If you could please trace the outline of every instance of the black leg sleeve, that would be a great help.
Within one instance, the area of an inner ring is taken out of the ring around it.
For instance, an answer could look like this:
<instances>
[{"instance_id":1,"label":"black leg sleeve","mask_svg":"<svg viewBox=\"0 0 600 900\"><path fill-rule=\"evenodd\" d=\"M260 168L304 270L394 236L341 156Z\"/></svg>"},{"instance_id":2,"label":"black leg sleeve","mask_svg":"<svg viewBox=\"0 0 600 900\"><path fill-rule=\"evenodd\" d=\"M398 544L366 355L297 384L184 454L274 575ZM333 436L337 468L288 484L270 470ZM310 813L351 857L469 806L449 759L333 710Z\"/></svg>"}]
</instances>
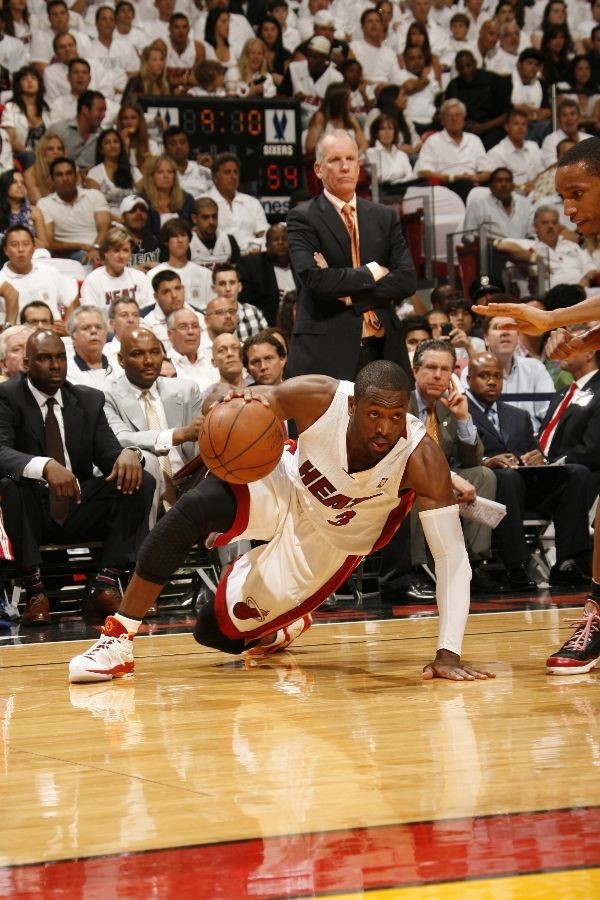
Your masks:
<instances>
[{"instance_id":1,"label":"black leg sleeve","mask_svg":"<svg viewBox=\"0 0 600 900\"><path fill-rule=\"evenodd\" d=\"M172 573L182 565L191 549L197 541L212 532L225 532L231 527L235 519L237 506L234 494L225 482L210 476L184 494L173 507L156 525L144 541L140 550L136 570L137 575L147 581L161 585L167 582Z\"/></svg>"}]
</instances>

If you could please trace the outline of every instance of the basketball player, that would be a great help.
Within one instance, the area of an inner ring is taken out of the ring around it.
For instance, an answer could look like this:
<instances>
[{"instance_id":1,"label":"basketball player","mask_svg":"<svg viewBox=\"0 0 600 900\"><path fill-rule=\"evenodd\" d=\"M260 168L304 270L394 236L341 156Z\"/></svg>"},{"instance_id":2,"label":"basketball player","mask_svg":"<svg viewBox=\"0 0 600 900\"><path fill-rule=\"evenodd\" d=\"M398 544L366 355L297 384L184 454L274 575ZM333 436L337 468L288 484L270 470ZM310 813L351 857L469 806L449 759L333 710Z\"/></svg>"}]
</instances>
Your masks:
<instances>
[{"instance_id":1,"label":"basketball player","mask_svg":"<svg viewBox=\"0 0 600 900\"><path fill-rule=\"evenodd\" d=\"M596 295L568 308L561 308L550 311L540 310L526 304L492 303L483 307L474 305L473 310L481 315L492 316L500 315L514 318L518 329L528 334L538 335L557 328L550 336L545 349L547 356L556 359L564 359L573 354L600 349L600 326L596 326L585 333L574 336L562 326L587 322L600 319L600 296ZM575 145L559 161L556 173L556 188L563 200L564 211L581 235L600 238L600 139L595 138ZM589 672L600 659L600 504L596 514L594 529L594 544L590 598L585 604L583 617L571 638L545 662L549 674L569 675Z\"/></svg>"},{"instance_id":2,"label":"basketball player","mask_svg":"<svg viewBox=\"0 0 600 900\"><path fill-rule=\"evenodd\" d=\"M459 681L494 677L460 662L461 645L468 614L470 571L448 466L440 447L426 434L423 423L407 413L411 385L404 371L392 361L378 361L365 366L354 384L319 375L296 377L278 385L254 386L243 391L244 399L260 398L280 420L295 419L299 433L298 446L286 448L276 469L264 479L247 485L228 485L211 475L183 496L153 530L140 551L136 569L117 615L107 617L102 638L86 653L70 661L71 682L101 681L134 673L132 641L142 619L173 571L181 566L194 543L217 531L215 546L250 537L264 542L237 559L219 585L214 600L200 609L194 635L199 643L230 653L260 656L283 649L311 625L311 613L347 578L365 556L388 542L418 498L422 526L435 562L440 623L437 657L423 669L424 678L442 677Z\"/></svg>"}]
</instances>

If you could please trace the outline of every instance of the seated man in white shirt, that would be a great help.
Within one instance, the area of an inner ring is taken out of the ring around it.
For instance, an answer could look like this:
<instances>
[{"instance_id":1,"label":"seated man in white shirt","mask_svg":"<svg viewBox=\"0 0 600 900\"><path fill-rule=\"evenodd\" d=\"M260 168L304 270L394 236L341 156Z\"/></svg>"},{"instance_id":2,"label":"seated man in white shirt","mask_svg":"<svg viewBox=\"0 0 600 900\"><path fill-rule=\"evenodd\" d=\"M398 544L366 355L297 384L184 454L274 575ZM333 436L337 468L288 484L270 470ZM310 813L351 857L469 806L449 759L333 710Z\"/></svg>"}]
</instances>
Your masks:
<instances>
[{"instance_id":1,"label":"seated man in white shirt","mask_svg":"<svg viewBox=\"0 0 600 900\"><path fill-rule=\"evenodd\" d=\"M109 369L108 357L104 354L107 332L102 312L94 305L82 305L72 312L67 323L69 334L72 340L74 355L68 362L67 377L71 383L85 385L104 390Z\"/></svg>"},{"instance_id":2,"label":"seated man in white shirt","mask_svg":"<svg viewBox=\"0 0 600 900\"><path fill-rule=\"evenodd\" d=\"M54 122L76 118L78 100L83 92L91 89L92 82L91 67L88 61L76 56L67 63L67 78L70 88L69 93L64 93L54 99L50 104L50 131ZM106 114L101 124L102 129L109 127L115 120L118 114L119 106L116 102L105 97L106 107Z\"/></svg>"},{"instance_id":3,"label":"seated man in white shirt","mask_svg":"<svg viewBox=\"0 0 600 900\"><path fill-rule=\"evenodd\" d=\"M85 279L81 287L81 297L82 303L94 305L103 311L107 310L112 302L118 299L126 299L134 301L142 309L154 303L154 296L148 279L143 273L129 265L133 247L133 243L129 232L121 226L113 226L108 231L100 249L104 265L93 270Z\"/></svg>"},{"instance_id":4,"label":"seated man in white shirt","mask_svg":"<svg viewBox=\"0 0 600 900\"><path fill-rule=\"evenodd\" d=\"M323 35L312 37L307 46L305 59L293 61L289 64L287 71L279 87L279 92L283 95L293 99L300 103L303 129L307 127L309 120L320 104L325 95L327 87L334 82L342 82L343 76L331 61L331 44Z\"/></svg>"},{"instance_id":5,"label":"seated man in white shirt","mask_svg":"<svg viewBox=\"0 0 600 900\"><path fill-rule=\"evenodd\" d=\"M68 332L65 322L61 319L55 319L48 304L40 300L32 300L20 310L19 317L19 323L27 325L33 329L43 328L45 330L53 331L64 339Z\"/></svg>"},{"instance_id":6,"label":"seated man in white shirt","mask_svg":"<svg viewBox=\"0 0 600 900\"><path fill-rule=\"evenodd\" d=\"M173 312L184 307L193 312L198 318L200 314L193 310L191 306L185 303L185 289L179 274L172 270L165 269L153 275L151 281L152 287L154 292L155 304L142 311L142 325L152 331L163 345L166 351L170 351L170 342L168 338L167 318Z\"/></svg>"},{"instance_id":7,"label":"seated man in white shirt","mask_svg":"<svg viewBox=\"0 0 600 900\"><path fill-rule=\"evenodd\" d=\"M55 192L38 200L38 208L43 214L48 240L48 247L52 255L75 259L84 264L93 265L99 260L100 247L110 226L111 217L108 205L102 194L94 189L86 189L77 187L77 173L75 163L67 157L58 157L50 163L50 176Z\"/></svg>"},{"instance_id":8,"label":"seated man in white shirt","mask_svg":"<svg viewBox=\"0 0 600 900\"><path fill-rule=\"evenodd\" d=\"M568 138L577 143L592 137L593 136L580 129L581 117L579 104L573 98L565 98L558 103L557 110L557 118L558 128L546 136L542 144L542 155L545 168L557 162L557 145L563 139Z\"/></svg>"},{"instance_id":9,"label":"seated man in white shirt","mask_svg":"<svg viewBox=\"0 0 600 900\"><path fill-rule=\"evenodd\" d=\"M512 107L528 116L527 137L532 141L541 142L551 128L551 113L549 93L547 83L539 77L544 60L542 53L537 48L530 47L523 50L519 55L516 67L511 74L511 90L510 94Z\"/></svg>"},{"instance_id":10,"label":"seated man in white shirt","mask_svg":"<svg viewBox=\"0 0 600 900\"><path fill-rule=\"evenodd\" d=\"M488 180L490 172L486 168L486 152L479 137L464 131L466 108L460 100L450 99L441 104L440 113L443 130L430 136L424 143L414 167L415 176L435 179L458 194L464 200L473 186Z\"/></svg>"},{"instance_id":11,"label":"seated man in white shirt","mask_svg":"<svg viewBox=\"0 0 600 900\"><path fill-rule=\"evenodd\" d=\"M106 343L104 351L109 363L110 371L108 376L110 380L115 380L123 373L118 358L122 340L124 336L140 326L140 308L135 300L124 297L113 300L110 304L106 313L109 330L112 334L112 338Z\"/></svg>"},{"instance_id":12,"label":"seated man in white shirt","mask_svg":"<svg viewBox=\"0 0 600 900\"><path fill-rule=\"evenodd\" d=\"M214 371L211 360L210 344L206 349L206 342L196 314L191 310L183 308L172 313L167 317L168 338L171 345L170 358L178 377L187 378L197 383L201 391L205 391L214 379Z\"/></svg>"},{"instance_id":13,"label":"seated man in white shirt","mask_svg":"<svg viewBox=\"0 0 600 900\"><path fill-rule=\"evenodd\" d=\"M510 328L515 322L510 317L497 316L483 319L484 340L489 351L501 361L503 370L503 384L502 391L505 401L526 411L530 416L534 432L538 432L548 409L549 399L521 400L510 400L508 395L517 395L526 393L543 394L555 394L555 388L553 380L543 363L539 360L532 357L525 357L517 354L518 332ZM464 387L468 386L466 369L461 376ZM502 302L504 295L496 295L493 299Z\"/></svg>"},{"instance_id":14,"label":"seated man in white shirt","mask_svg":"<svg viewBox=\"0 0 600 900\"><path fill-rule=\"evenodd\" d=\"M146 278L153 279L155 275L162 271L167 270L175 271L179 276L184 286L185 294L185 302L196 310L203 312L208 301L214 294L211 284L211 271L204 266L189 261L192 232L188 224L181 219L171 219L164 224L160 231L159 240L162 247L168 254L167 261L155 266Z\"/></svg>"},{"instance_id":15,"label":"seated man in white shirt","mask_svg":"<svg viewBox=\"0 0 600 900\"><path fill-rule=\"evenodd\" d=\"M41 21L33 34L30 46L30 61L42 76L53 55L53 42L55 37L60 34L71 33L78 41L77 51L84 57L88 57L91 43L83 28L83 21L78 13L69 10L64 0L50 0L47 4L47 22Z\"/></svg>"},{"instance_id":16,"label":"seated man in white shirt","mask_svg":"<svg viewBox=\"0 0 600 900\"><path fill-rule=\"evenodd\" d=\"M534 180L544 167L541 152L538 144L534 141L526 139L528 128L528 117L527 113L514 108L509 111L505 125L506 137L487 152L486 167L492 172L499 167L504 166L512 171L515 189L527 194L532 189Z\"/></svg>"},{"instance_id":17,"label":"seated man in white shirt","mask_svg":"<svg viewBox=\"0 0 600 900\"><path fill-rule=\"evenodd\" d=\"M109 5L98 5L95 14L95 34L93 34L89 51L89 58L97 60L104 71L105 77L110 83L113 95L122 93L125 86L128 74L135 74L139 68L137 55L127 40L121 37L116 30L116 20L114 8Z\"/></svg>"},{"instance_id":18,"label":"seated man in white shirt","mask_svg":"<svg viewBox=\"0 0 600 900\"><path fill-rule=\"evenodd\" d=\"M192 219L194 225L190 248L191 258L193 262L211 269L217 262L230 262L235 264L239 261L240 255L239 245L233 236L219 228L219 208L217 202L210 197L204 196L195 201Z\"/></svg>"},{"instance_id":19,"label":"seated man in white shirt","mask_svg":"<svg viewBox=\"0 0 600 900\"><path fill-rule=\"evenodd\" d=\"M494 242L494 248L506 255L515 262L533 265L541 259L548 267L547 280L549 289L558 284L578 283L587 288L591 285L596 272L592 267L589 255L574 241L561 236L561 229L558 212L553 206L541 205L535 210L533 222L536 237L532 239L523 239L505 238Z\"/></svg>"},{"instance_id":20,"label":"seated man in white shirt","mask_svg":"<svg viewBox=\"0 0 600 900\"><path fill-rule=\"evenodd\" d=\"M436 113L435 98L440 91L440 87L433 73L424 74L425 68L425 56L422 48L416 45L407 48L404 54L404 61L406 69L402 86L408 96L406 111L412 122L414 122L418 133L433 129L433 120Z\"/></svg>"},{"instance_id":21,"label":"seated man in white shirt","mask_svg":"<svg viewBox=\"0 0 600 900\"><path fill-rule=\"evenodd\" d=\"M268 224L264 210L259 200L238 190L240 179L240 160L233 154L225 152L216 155L212 167L213 186L208 195L217 203L219 210L219 222L221 229L235 237L242 253L264 249L264 240Z\"/></svg>"},{"instance_id":22,"label":"seated man in white shirt","mask_svg":"<svg viewBox=\"0 0 600 900\"><path fill-rule=\"evenodd\" d=\"M163 137L165 153L171 157L177 166L179 181L182 188L196 199L207 194L213 183L210 169L204 165L200 165L197 161L190 159L191 150L187 134L180 125L173 125L164 130Z\"/></svg>"},{"instance_id":23,"label":"seated man in white shirt","mask_svg":"<svg viewBox=\"0 0 600 900\"><path fill-rule=\"evenodd\" d=\"M354 40L349 44L352 51L361 64L365 81L373 85L402 84L403 76L395 52L384 45L384 34L383 25L380 13L376 10L371 8L364 11L359 19L362 30L362 39Z\"/></svg>"},{"instance_id":24,"label":"seated man in white shirt","mask_svg":"<svg viewBox=\"0 0 600 900\"><path fill-rule=\"evenodd\" d=\"M48 305L55 319L60 319L62 312L76 302L78 294L77 283L73 280L66 278L50 265L33 259L35 247L33 234L24 225L14 225L7 228L2 241L2 253L8 260L0 271L0 285L5 281L18 291L18 311L33 301L42 301Z\"/></svg>"}]
</instances>

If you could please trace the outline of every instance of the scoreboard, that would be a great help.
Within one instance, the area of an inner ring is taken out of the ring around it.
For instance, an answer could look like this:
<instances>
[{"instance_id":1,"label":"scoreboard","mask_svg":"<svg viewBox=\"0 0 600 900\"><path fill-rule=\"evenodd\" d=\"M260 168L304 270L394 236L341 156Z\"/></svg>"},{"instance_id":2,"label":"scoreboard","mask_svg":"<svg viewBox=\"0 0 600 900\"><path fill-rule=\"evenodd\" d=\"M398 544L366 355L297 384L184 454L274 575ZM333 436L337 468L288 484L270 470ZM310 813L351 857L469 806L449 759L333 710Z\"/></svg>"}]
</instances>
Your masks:
<instances>
[{"instance_id":1,"label":"scoreboard","mask_svg":"<svg viewBox=\"0 0 600 900\"><path fill-rule=\"evenodd\" d=\"M293 101L273 99L211 98L141 96L139 102L147 113L161 115L170 125L177 124L187 132L193 158L200 152L215 154L227 151L235 153L241 159L241 190L259 198L268 216L284 218L287 211L289 194L303 187L303 178L300 115L299 105Z\"/></svg>"}]
</instances>

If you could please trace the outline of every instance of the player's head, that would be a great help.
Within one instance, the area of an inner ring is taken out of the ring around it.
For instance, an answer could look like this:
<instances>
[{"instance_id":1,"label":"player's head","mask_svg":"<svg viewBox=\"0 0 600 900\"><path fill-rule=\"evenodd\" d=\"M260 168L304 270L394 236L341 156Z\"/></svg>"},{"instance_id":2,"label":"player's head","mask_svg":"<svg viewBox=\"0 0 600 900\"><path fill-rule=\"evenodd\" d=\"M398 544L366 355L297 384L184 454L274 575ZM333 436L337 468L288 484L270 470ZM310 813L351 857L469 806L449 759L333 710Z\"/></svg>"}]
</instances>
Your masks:
<instances>
[{"instance_id":1,"label":"player's head","mask_svg":"<svg viewBox=\"0 0 600 900\"><path fill-rule=\"evenodd\" d=\"M359 371L354 384L354 396L348 399L350 418L347 434L348 444L353 457L363 461L364 468L370 468L386 455L406 432L406 418L411 388L410 380L404 371L395 363L385 360L379 360L369 364Z\"/></svg>"},{"instance_id":2,"label":"player's head","mask_svg":"<svg viewBox=\"0 0 600 900\"><path fill-rule=\"evenodd\" d=\"M563 200L565 214L582 235L597 235L600 231L600 138L590 138L576 144L563 155L558 164L556 172L556 188Z\"/></svg>"},{"instance_id":3,"label":"player's head","mask_svg":"<svg viewBox=\"0 0 600 900\"><path fill-rule=\"evenodd\" d=\"M468 377L469 387L472 394L486 405L493 405L502 392L503 380L503 368L500 359L495 355L489 352L481 352L472 358L469 363Z\"/></svg>"},{"instance_id":4,"label":"player's head","mask_svg":"<svg viewBox=\"0 0 600 900\"><path fill-rule=\"evenodd\" d=\"M137 328L124 335L122 339L118 360L128 380L134 385L144 390L149 389L156 381L160 373L164 356L161 343L153 332L145 328Z\"/></svg>"}]
</instances>

